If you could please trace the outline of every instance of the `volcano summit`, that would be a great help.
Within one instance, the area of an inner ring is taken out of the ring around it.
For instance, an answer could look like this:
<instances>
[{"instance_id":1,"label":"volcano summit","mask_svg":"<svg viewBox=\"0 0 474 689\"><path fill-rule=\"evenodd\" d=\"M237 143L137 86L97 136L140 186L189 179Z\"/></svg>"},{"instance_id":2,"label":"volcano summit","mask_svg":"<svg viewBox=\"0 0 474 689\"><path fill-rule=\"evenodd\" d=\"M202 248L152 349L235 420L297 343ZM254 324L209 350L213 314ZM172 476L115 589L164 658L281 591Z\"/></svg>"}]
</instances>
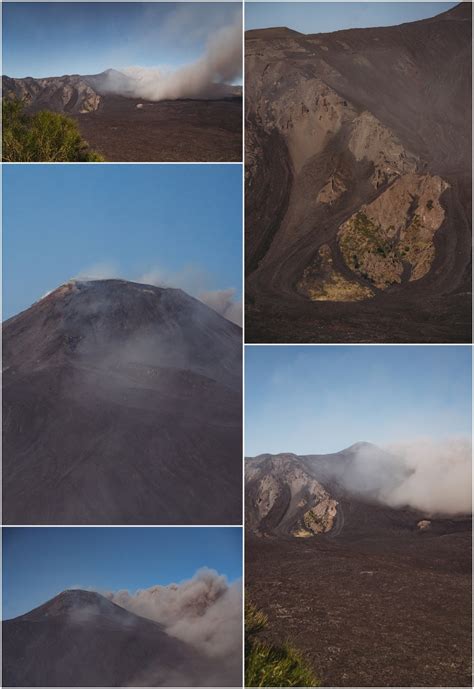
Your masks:
<instances>
[{"instance_id":1,"label":"volcano summit","mask_svg":"<svg viewBox=\"0 0 474 689\"><path fill-rule=\"evenodd\" d=\"M28 613L3 622L3 686L166 686L175 685L194 686L205 683L204 677L210 676L211 662L188 644L167 634L160 624L136 615L120 607L98 593L80 590L68 590Z\"/></svg>"},{"instance_id":2,"label":"volcano summit","mask_svg":"<svg viewBox=\"0 0 474 689\"><path fill-rule=\"evenodd\" d=\"M90 75L75 74L42 78L14 78L3 76L3 93L6 98L21 100L24 104L27 114L45 110L67 114L76 120L80 131L90 145L97 150L109 161L127 162L146 161L188 162L213 161L240 161L242 144L242 87L219 83L209 84L205 90L186 97L171 94L156 98L151 87L134 77L113 69L108 69L98 74Z\"/></svg>"},{"instance_id":3,"label":"volcano summit","mask_svg":"<svg viewBox=\"0 0 474 689\"><path fill-rule=\"evenodd\" d=\"M471 3L464 2L447 12L430 19L389 27L343 30L332 33L306 35L284 28L250 30L246 34L246 212L246 333L249 342L470 342L471 92Z\"/></svg>"},{"instance_id":4,"label":"volcano summit","mask_svg":"<svg viewBox=\"0 0 474 689\"><path fill-rule=\"evenodd\" d=\"M118 280L70 281L4 324L4 401L3 498L4 522L8 524L156 524L239 523L241 510L241 329L178 289L167 289Z\"/></svg>"}]
</instances>

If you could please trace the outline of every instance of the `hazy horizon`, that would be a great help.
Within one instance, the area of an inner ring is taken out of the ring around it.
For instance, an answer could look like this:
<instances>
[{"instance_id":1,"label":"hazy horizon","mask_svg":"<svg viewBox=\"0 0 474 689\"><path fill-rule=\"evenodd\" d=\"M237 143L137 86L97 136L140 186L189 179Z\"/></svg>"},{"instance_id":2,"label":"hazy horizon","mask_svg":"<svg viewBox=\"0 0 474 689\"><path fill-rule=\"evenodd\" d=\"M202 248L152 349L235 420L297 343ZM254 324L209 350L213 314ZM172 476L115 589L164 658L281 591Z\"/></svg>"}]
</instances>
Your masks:
<instances>
[{"instance_id":1,"label":"hazy horizon","mask_svg":"<svg viewBox=\"0 0 474 689\"><path fill-rule=\"evenodd\" d=\"M3 6L3 73L18 78L29 76L40 78L70 74L89 75L99 73L109 68L122 69L134 66L172 70L195 63L202 57L209 42L218 31L234 22L241 11L240 3L120 2L111 3L67 2L5 2Z\"/></svg>"},{"instance_id":2,"label":"hazy horizon","mask_svg":"<svg viewBox=\"0 0 474 689\"><path fill-rule=\"evenodd\" d=\"M470 437L471 425L470 370L470 346L445 347L441 346L317 346L250 346L246 347L245 391L246 401L245 455L249 457L267 453L321 454L338 452L360 441L384 446L423 439L440 440L456 437Z\"/></svg>"}]
</instances>

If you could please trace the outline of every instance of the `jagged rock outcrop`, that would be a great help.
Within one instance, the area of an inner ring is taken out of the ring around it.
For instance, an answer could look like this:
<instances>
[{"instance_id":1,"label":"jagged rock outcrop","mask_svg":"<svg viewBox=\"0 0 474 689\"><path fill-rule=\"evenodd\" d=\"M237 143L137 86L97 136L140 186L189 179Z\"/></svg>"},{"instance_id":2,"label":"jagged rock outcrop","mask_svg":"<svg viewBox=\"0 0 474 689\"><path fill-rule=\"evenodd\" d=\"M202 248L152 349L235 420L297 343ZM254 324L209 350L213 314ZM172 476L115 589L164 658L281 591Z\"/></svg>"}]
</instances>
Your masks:
<instances>
[{"instance_id":1,"label":"jagged rock outcrop","mask_svg":"<svg viewBox=\"0 0 474 689\"><path fill-rule=\"evenodd\" d=\"M314 301L360 301L373 297L375 292L367 285L363 285L353 279L349 279L334 268L334 264L331 247L327 244L323 244L319 249L315 258L305 269L301 278L297 284L298 291Z\"/></svg>"},{"instance_id":2,"label":"jagged rock outcrop","mask_svg":"<svg viewBox=\"0 0 474 689\"><path fill-rule=\"evenodd\" d=\"M54 77L39 79L29 77L23 78L11 78L7 76L3 76L3 96L7 98L15 98L24 102L27 108L34 111L44 109L58 112L71 113L84 113L96 111L101 106L101 95L80 75L66 75L61 77Z\"/></svg>"},{"instance_id":3,"label":"jagged rock outcrop","mask_svg":"<svg viewBox=\"0 0 474 689\"><path fill-rule=\"evenodd\" d=\"M338 232L339 247L346 264L358 275L367 279L378 289L384 289L396 283L419 280L428 273L435 258L435 235L445 219L445 211L441 203L441 196L449 186L441 177L427 175L407 174L400 177L372 202L362 206L359 211L342 224Z\"/></svg>"},{"instance_id":4,"label":"jagged rock outcrop","mask_svg":"<svg viewBox=\"0 0 474 689\"><path fill-rule=\"evenodd\" d=\"M35 111L41 109L74 114L82 114L98 110L103 105L104 97L110 95L133 99L140 97L147 101L146 94L142 94L134 77L114 69L108 69L98 74L90 75L69 75L40 78L27 77L23 78L14 78L7 76L2 77L3 96L7 98L15 98L23 101L27 110ZM243 89L239 86L217 83L212 86L207 97L211 99L241 98ZM136 106L143 107L143 103ZM151 101L155 99L150 96Z\"/></svg>"},{"instance_id":5,"label":"jagged rock outcrop","mask_svg":"<svg viewBox=\"0 0 474 689\"><path fill-rule=\"evenodd\" d=\"M407 529L414 533L424 522L422 517L426 516L415 510L401 507L390 507L390 494L410 476L410 472L397 457L369 443L357 443L338 453L322 455L267 454L245 459L245 501L246 527L249 534L270 537L308 538L324 536L332 538L362 533L378 534L396 529Z\"/></svg>"},{"instance_id":6,"label":"jagged rock outcrop","mask_svg":"<svg viewBox=\"0 0 474 689\"><path fill-rule=\"evenodd\" d=\"M247 462L246 469L247 510L246 515L247 523L251 530L259 534L280 533L298 537L307 537L331 531L334 527L337 514L337 503L321 484L316 480L301 466L293 455L283 455L276 457L266 456L251 462Z\"/></svg>"}]
</instances>

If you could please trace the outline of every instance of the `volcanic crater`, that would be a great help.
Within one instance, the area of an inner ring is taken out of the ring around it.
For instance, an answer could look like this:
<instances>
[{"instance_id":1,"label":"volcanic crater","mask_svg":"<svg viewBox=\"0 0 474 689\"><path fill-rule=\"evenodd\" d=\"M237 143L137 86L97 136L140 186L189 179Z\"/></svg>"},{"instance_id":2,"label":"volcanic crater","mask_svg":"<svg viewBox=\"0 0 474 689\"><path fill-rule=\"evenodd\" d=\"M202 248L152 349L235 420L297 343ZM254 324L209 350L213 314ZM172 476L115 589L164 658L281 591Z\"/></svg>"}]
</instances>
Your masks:
<instances>
[{"instance_id":1,"label":"volcanic crater","mask_svg":"<svg viewBox=\"0 0 474 689\"><path fill-rule=\"evenodd\" d=\"M471 3L464 3L433 18L392 27L344 30L329 34L306 35L283 28L246 31L246 330L248 342L470 342L470 331L471 85Z\"/></svg>"}]
</instances>

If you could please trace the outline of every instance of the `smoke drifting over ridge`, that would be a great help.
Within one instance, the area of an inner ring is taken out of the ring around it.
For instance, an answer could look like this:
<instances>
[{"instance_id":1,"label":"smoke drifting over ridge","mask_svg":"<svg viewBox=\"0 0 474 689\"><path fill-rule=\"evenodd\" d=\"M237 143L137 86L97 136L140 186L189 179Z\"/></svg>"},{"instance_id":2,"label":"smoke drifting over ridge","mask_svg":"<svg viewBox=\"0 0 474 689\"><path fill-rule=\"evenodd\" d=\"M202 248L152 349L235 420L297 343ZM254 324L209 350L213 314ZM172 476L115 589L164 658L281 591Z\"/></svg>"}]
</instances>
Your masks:
<instances>
[{"instance_id":1,"label":"smoke drifting over ridge","mask_svg":"<svg viewBox=\"0 0 474 689\"><path fill-rule=\"evenodd\" d=\"M201 269L192 265L184 266L181 270L173 272L165 271L158 267L151 269L145 273L136 277L124 278L116 264L107 262L100 262L80 271L73 279L86 281L106 279L129 279L139 283L152 285L158 287L171 287L183 289L188 294L195 297L228 320L240 326L242 325L242 301L236 297L236 289L232 287L214 290L206 289L206 285L209 281L209 275Z\"/></svg>"},{"instance_id":2,"label":"smoke drifting over ridge","mask_svg":"<svg viewBox=\"0 0 474 689\"><path fill-rule=\"evenodd\" d=\"M240 581L230 585L225 577L210 569L201 569L190 579L179 584L173 584L166 586L158 585L132 593L125 590L104 594L109 600L135 614L160 623L168 634L193 645L197 649L217 661L219 675L233 676L238 683L241 666L242 640L241 631L242 609L242 593Z\"/></svg>"},{"instance_id":3,"label":"smoke drifting over ridge","mask_svg":"<svg viewBox=\"0 0 474 689\"><path fill-rule=\"evenodd\" d=\"M471 446L469 439L455 438L437 442L430 440L422 440L391 445L382 453L374 446L363 443L355 447L355 459L340 471L336 461L331 469L331 477L339 481L348 492L377 500L394 508L411 507L427 514L453 515L472 513L471 479L472 473Z\"/></svg>"},{"instance_id":4,"label":"smoke drifting over ridge","mask_svg":"<svg viewBox=\"0 0 474 689\"><path fill-rule=\"evenodd\" d=\"M229 289L210 291L198 293L198 299L228 320L238 325L242 325L243 315L242 302L235 299L235 288L229 288Z\"/></svg>"},{"instance_id":5,"label":"smoke drifting over ridge","mask_svg":"<svg viewBox=\"0 0 474 689\"><path fill-rule=\"evenodd\" d=\"M100 85L101 91L130 97L141 98L150 101L171 100L183 98L213 98L232 94L223 87L242 77L242 20L239 12L231 23L221 27L215 31L208 41L204 55L193 63L174 70L136 66L125 67L118 72L111 70L105 73Z\"/></svg>"},{"instance_id":6,"label":"smoke drifting over ridge","mask_svg":"<svg viewBox=\"0 0 474 689\"><path fill-rule=\"evenodd\" d=\"M469 439L452 439L441 442L421 441L395 446L391 449L402 461L409 474L402 483L387 495L387 502L394 506L410 505L425 512L447 514L465 514L472 512L472 448Z\"/></svg>"}]
</instances>

